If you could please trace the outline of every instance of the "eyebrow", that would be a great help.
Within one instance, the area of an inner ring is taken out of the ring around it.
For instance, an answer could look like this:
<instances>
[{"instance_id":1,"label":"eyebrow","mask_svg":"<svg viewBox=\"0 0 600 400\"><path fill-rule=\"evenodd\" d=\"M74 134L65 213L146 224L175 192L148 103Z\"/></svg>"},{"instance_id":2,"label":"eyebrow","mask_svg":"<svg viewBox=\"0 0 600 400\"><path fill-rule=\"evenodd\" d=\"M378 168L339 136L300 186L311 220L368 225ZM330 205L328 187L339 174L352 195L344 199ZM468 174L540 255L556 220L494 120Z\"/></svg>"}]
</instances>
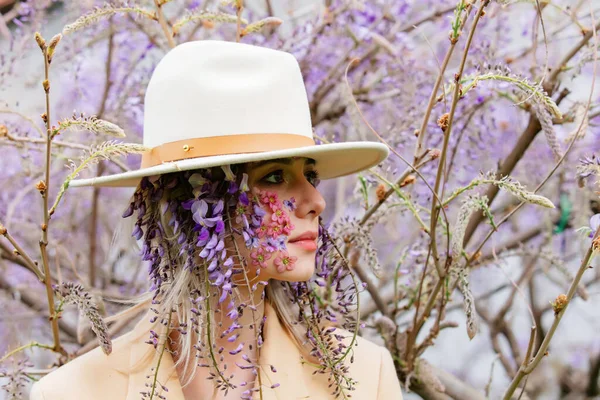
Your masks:
<instances>
[{"instance_id":1,"label":"eyebrow","mask_svg":"<svg viewBox=\"0 0 600 400\"><path fill-rule=\"evenodd\" d=\"M294 162L294 158L278 158L280 159L266 160L265 160L254 162L250 164L252 168L256 168L266 164L273 163L290 165ZM315 165L317 162L313 159L309 158L305 158L305 165Z\"/></svg>"}]
</instances>

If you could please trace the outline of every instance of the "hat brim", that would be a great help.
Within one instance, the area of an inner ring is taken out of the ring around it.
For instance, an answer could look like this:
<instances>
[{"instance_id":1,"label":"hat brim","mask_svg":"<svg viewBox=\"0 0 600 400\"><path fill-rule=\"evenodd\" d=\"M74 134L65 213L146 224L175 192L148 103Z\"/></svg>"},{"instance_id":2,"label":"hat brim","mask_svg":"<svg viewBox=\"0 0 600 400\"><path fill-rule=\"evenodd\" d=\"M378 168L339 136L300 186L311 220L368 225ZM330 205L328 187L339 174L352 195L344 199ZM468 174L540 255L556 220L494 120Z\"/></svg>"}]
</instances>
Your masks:
<instances>
[{"instance_id":1,"label":"hat brim","mask_svg":"<svg viewBox=\"0 0 600 400\"><path fill-rule=\"evenodd\" d=\"M383 161L389 154L388 147L382 143L370 142L346 142L300 147L289 149L255 153L234 154L194 158L170 162L150 167L122 173L85 179L74 179L69 183L69 187L95 186L100 187L136 187L143 177L196 169L258 161L292 157L307 157L315 160L320 179L330 179L355 173L372 167Z\"/></svg>"}]
</instances>

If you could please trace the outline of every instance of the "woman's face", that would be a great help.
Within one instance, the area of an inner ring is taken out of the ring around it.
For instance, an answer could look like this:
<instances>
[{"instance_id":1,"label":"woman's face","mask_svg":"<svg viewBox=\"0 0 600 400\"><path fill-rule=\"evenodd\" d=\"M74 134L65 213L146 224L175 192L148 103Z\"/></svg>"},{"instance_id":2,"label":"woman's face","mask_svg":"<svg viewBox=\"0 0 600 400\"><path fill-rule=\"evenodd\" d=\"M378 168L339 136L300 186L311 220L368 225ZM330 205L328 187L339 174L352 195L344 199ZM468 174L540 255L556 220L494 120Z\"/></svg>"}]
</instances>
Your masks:
<instances>
[{"instance_id":1,"label":"woman's face","mask_svg":"<svg viewBox=\"0 0 600 400\"><path fill-rule=\"evenodd\" d=\"M266 213L263 217L263 226L286 225L290 228L288 234L279 236L280 241L285 240L285 251L274 251L260 268L259 280L276 279L286 281L307 281L314 273L319 221L318 217L324 211L326 204L324 199L316 187L319 181L314 161L306 158L287 158L247 164L248 184L252 192L258 194L263 201L261 207ZM253 278L257 269L253 264L260 255L260 249L246 247L241 236L238 240L238 247L248 266L249 277ZM261 241L268 239L266 232ZM265 205L270 199L272 205Z\"/></svg>"}]
</instances>

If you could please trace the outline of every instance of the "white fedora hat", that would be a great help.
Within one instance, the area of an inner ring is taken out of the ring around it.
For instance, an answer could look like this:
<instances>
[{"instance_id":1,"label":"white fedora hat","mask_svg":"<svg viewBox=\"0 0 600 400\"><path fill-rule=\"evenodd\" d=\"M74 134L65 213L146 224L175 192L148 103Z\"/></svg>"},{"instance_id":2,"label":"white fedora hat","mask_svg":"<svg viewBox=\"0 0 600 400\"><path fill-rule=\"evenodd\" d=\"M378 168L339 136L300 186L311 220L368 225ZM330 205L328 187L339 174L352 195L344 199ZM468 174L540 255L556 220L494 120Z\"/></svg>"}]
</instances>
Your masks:
<instances>
[{"instance_id":1,"label":"white fedora hat","mask_svg":"<svg viewBox=\"0 0 600 400\"><path fill-rule=\"evenodd\" d=\"M202 40L183 43L170 50L160 61L152 74L145 96L143 131L143 145L151 149L143 154L140 168L123 173L71 181L69 186L137 186L142 177L201 168L289 157L306 157L314 159L321 179L333 178L354 173L371 167L383 161L388 155L388 147L378 142L351 142L315 145L307 95L298 62L290 53L253 45L215 40Z\"/></svg>"}]
</instances>

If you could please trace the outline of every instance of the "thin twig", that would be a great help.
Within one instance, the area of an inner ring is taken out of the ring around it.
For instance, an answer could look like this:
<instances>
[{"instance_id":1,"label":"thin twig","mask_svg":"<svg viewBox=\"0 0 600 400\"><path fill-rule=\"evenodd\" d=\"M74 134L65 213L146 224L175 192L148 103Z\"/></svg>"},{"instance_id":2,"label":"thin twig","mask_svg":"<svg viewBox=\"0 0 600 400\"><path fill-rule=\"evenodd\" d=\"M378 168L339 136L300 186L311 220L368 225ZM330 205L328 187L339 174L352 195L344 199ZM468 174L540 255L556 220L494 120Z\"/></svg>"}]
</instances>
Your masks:
<instances>
[{"instance_id":1,"label":"thin twig","mask_svg":"<svg viewBox=\"0 0 600 400\"><path fill-rule=\"evenodd\" d=\"M160 0L154 0L158 21L165 36L167 40L169 47L172 48L176 47L176 44L173 35L172 31L168 25L167 21L166 21L162 7L163 5Z\"/></svg>"},{"instance_id":2,"label":"thin twig","mask_svg":"<svg viewBox=\"0 0 600 400\"><path fill-rule=\"evenodd\" d=\"M52 132L50 106L50 95L49 67L48 50L45 44L42 49L44 61L45 83L46 114L45 116L47 141L45 163L45 181L42 183L46 190L40 190L43 200L43 212L44 218L42 228L42 237L39 243L45 279L45 283L49 313L49 318L53 334L54 344L54 351L66 355L66 351L61 347L58 323L58 319L55 312L54 305L54 294L52 286L52 276L51 276L47 250L48 242L48 235L50 216L48 206L48 202L50 183L51 150L52 142Z\"/></svg>"}]
</instances>

